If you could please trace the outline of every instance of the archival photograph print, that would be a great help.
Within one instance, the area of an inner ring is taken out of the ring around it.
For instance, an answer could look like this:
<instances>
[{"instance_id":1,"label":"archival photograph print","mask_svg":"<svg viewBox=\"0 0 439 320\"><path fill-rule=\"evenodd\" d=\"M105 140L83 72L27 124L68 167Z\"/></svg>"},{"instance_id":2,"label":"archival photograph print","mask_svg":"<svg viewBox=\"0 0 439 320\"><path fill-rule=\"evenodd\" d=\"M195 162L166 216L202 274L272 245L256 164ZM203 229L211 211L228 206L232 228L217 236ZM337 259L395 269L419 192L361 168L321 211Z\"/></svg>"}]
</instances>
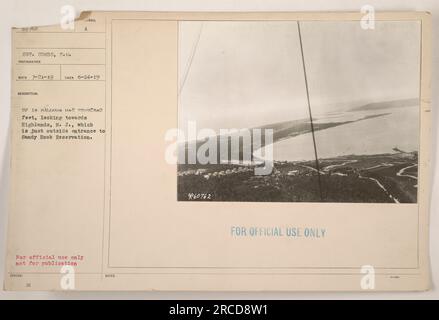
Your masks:
<instances>
[{"instance_id":1,"label":"archival photograph print","mask_svg":"<svg viewBox=\"0 0 439 320\"><path fill-rule=\"evenodd\" d=\"M372 203L417 203L419 132L420 54L420 23L416 21L376 21L373 28L364 28L359 21L183 21L179 23L178 64L178 134L177 197L179 201L317 202Z\"/></svg>"}]
</instances>

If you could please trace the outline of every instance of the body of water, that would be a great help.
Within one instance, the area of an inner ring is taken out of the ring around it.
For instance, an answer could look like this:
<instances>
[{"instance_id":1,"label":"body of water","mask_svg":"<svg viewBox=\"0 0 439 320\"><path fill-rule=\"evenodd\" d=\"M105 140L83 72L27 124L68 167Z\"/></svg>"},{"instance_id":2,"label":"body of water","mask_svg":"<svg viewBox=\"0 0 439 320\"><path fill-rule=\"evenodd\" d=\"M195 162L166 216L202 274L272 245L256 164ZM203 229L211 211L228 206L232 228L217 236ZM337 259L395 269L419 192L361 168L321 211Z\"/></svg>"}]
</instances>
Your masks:
<instances>
[{"instance_id":1,"label":"body of water","mask_svg":"<svg viewBox=\"0 0 439 320\"><path fill-rule=\"evenodd\" d=\"M341 122L360 120L358 121L314 132L317 145L318 158L329 158L347 155L368 155L390 153L395 153L394 147L407 152L419 151L419 107L413 107L401 108L385 109L369 111L357 111L345 112L328 116L315 116L315 123ZM273 160L284 161L314 160L315 158L312 136L311 132L276 142L273 146ZM387 114L378 117L362 120L365 116Z\"/></svg>"}]
</instances>

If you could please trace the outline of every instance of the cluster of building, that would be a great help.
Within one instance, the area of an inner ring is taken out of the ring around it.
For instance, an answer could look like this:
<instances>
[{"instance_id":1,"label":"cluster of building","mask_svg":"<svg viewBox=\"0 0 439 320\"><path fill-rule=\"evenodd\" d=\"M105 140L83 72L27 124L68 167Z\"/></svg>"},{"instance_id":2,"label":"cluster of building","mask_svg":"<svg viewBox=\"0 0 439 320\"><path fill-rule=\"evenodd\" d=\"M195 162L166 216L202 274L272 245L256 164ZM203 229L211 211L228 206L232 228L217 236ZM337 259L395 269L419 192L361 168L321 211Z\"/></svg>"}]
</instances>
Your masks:
<instances>
[{"instance_id":1,"label":"cluster of building","mask_svg":"<svg viewBox=\"0 0 439 320\"><path fill-rule=\"evenodd\" d=\"M178 176L195 175L201 175L207 172L207 169L195 169L197 170L190 169L192 170L188 170L180 172L177 173Z\"/></svg>"},{"instance_id":2,"label":"cluster of building","mask_svg":"<svg viewBox=\"0 0 439 320\"><path fill-rule=\"evenodd\" d=\"M211 172L204 175L205 180L206 179L210 179L212 177L219 177L228 175L233 174L251 171L253 171L253 169L248 167L239 167L237 168L229 169L215 172Z\"/></svg>"},{"instance_id":3,"label":"cluster of building","mask_svg":"<svg viewBox=\"0 0 439 320\"><path fill-rule=\"evenodd\" d=\"M238 173L253 171L253 168L249 167L234 167L236 168L212 172L207 172L207 169L186 170L182 172L178 172L178 176L197 175L204 175L202 176L206 179L210 179L212 177L220 177Z\"/></svg>"}]
</instances>

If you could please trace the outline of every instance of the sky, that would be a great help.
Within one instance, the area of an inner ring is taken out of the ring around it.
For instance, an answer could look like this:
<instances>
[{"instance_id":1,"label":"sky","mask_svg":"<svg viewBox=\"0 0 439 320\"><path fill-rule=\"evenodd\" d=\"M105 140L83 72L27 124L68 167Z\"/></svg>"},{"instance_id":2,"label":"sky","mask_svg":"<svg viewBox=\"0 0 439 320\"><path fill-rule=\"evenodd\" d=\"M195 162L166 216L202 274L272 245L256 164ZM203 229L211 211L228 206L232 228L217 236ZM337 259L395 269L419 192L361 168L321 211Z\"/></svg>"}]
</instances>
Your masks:
<instances>
[{"instance_id":1,"label":"sky","mask_svg":"<svg viewBox=\"0 0 439 320\"><path fill-rule=\"evenodd\" d=\"M179 24L179 127L185 129L188 121L197 120L197 129L210 128L218 131L222 128L249 128L279 122L309 117L297 22L292 21L242 22L188 21ZM415 21L395 22L376 22L375 30L363 30L358 22L301 22L302 40L309 87L310 99L313 115L324 114L338 109L351 108L367 103L412 98L417 98L419 94L420 60L420 23Z\"/></svg>"}]
</instances>

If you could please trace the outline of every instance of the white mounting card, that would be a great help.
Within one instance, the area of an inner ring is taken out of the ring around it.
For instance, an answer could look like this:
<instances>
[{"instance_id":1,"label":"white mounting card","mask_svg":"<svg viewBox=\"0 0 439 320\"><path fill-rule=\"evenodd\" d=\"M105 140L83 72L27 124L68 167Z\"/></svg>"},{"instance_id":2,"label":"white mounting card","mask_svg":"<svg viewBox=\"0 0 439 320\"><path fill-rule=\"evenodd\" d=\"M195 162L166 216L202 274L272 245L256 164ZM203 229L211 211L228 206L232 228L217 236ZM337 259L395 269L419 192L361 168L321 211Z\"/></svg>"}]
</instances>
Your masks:
<instances>
[{"instance_id":1,"label":"white mounting card","mask_svg":"<svg viewBox=\"0 0 439 320\"><path fill-rule=\"evenodd\" d=\"M424 12L380 12L370 17L354 12L317 13L267 12L200 13L180 12L84 12L77 20L59 25L12 29L11 174L7 259L5 288L9 290L151 290L288 291L297 290L378 291L427 290L430 286L428 243L431 109L430 98L431 16Z\"/></svg>"}]
</instances>

